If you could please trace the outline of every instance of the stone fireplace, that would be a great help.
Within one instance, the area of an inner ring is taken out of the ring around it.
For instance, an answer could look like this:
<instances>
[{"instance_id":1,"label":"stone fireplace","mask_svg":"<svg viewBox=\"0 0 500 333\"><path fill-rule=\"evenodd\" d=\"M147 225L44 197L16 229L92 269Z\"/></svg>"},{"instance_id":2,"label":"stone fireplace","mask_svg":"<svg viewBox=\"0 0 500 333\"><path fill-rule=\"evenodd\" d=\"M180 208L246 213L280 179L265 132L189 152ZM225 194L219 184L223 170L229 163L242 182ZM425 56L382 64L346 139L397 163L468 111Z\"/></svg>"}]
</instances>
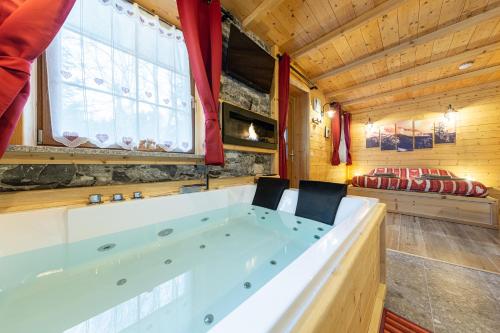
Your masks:
<instances>
[{"instance_id":1,"label":"stone fireplace","mask_svg":"<svg viewBox=\"0 0 500 333\"><path fill-rule=\"evenodd\" d=\"M255 147L271 149L276 149L277 145L277 122L273 119L238 107L227 103L222 103L222 124L223 142L226 144Z\"/></svg>"}]
</instances>

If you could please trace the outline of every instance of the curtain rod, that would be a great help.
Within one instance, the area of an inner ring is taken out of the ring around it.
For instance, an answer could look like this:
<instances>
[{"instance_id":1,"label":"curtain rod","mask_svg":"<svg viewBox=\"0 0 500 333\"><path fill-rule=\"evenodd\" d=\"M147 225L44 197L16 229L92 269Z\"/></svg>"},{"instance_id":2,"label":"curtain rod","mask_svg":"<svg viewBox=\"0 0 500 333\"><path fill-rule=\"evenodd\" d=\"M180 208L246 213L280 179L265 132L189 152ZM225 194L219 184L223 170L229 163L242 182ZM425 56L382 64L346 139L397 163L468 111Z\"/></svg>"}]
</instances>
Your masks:
<instances>
[{"instance_id":1,"label":"curtain rod","mask_svg":"<svg viewBox=\"0 0 500 333\"><path fill-rule=\"evenodd\" d=\"M310 90L315 90L319 88L308 78L303 74L295 67L291 64L290 63L290 67L292 71L293 71L301 78L306 82ZM281 56L283 55L279 54L277 55L278 59L281 59L283 57Z\"/></svg>"}]
</instances>

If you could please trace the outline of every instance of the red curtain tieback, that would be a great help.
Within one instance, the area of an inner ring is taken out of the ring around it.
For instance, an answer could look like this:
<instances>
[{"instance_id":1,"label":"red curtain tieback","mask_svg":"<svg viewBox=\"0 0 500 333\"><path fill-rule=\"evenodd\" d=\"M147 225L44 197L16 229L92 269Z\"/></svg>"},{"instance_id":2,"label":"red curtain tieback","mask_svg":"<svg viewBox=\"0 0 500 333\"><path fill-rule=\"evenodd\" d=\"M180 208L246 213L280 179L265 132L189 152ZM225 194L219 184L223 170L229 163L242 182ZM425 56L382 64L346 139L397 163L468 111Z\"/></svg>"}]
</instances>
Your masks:
<instances>
[{"instance_id":1,"label":"red curtain tieback","mask_svg":"<svg viewBox=\"0 0 500 333\"><path fill-rule=\"evenodd\" d=\"M29 75L30 73L31 66L31 62L28 61L22 58L17 57L5 56L0 56L0 68L3 68L9 70L17 71L25 73Z\"/></svg>"}]
</instances>

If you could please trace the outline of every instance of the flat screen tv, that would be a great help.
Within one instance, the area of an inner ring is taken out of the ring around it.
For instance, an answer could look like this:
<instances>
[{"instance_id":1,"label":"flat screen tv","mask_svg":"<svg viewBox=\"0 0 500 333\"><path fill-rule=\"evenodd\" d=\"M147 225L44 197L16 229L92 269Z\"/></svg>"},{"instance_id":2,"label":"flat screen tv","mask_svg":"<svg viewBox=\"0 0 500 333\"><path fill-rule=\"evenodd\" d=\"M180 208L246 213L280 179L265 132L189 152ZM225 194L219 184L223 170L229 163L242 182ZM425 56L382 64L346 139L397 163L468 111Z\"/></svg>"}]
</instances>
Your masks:
<instances>
[{"instance_id":1,"label":"flat screen tv","mask_svg":"<svg viewBox=\"0 0 500 333\"><path fill-rule=\"evenodd\" d=\"M240 81L261 92L270 93L274 73L275 59L264 50L256 43L243 33L235 26L231 24L231 27L225 66L226 73Z\"/></svg>"}]
</instances>

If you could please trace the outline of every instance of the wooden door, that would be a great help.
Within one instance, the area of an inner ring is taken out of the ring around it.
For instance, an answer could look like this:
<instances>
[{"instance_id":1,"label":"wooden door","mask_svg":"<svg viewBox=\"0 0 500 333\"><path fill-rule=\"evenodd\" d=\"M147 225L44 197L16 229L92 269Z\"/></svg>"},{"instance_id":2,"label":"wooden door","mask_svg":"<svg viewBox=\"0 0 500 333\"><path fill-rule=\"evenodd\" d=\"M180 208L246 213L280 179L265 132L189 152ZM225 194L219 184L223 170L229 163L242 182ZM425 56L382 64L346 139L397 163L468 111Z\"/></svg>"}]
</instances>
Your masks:
<instances>
[{"instance_id":1,"label":"wooden door","mask_svg":"<svg viewBox=\"0 0 500 333\"><path fill-rule=\"evenodd\" d=\"M290 186L298 189L300 180L304 180L308 179L308 159L309 155L308 150L308 124L307 120L309 116L309 96L307 93L297 90L292 90L289 101L288 127L287 130L287 152L288 156L287 167L288 178L290 179Z\"/></svg>"},{"instance_id":2,"label":"wooden door","mask_svg":"<svg viewBox=\"0 0 500 333\"><path fill-rule=\"evenodd\" d=\"M289 101L289 105L288 120L286 136L287 144L287 175L290 182L290 187L298 187L298 183L296 178L297 174L295 159L295 151L294 153L295 146L294 142L295 137L294 132L294 119L296 103L296 96L290 95Z\"/></svg>"}]
</instances>

